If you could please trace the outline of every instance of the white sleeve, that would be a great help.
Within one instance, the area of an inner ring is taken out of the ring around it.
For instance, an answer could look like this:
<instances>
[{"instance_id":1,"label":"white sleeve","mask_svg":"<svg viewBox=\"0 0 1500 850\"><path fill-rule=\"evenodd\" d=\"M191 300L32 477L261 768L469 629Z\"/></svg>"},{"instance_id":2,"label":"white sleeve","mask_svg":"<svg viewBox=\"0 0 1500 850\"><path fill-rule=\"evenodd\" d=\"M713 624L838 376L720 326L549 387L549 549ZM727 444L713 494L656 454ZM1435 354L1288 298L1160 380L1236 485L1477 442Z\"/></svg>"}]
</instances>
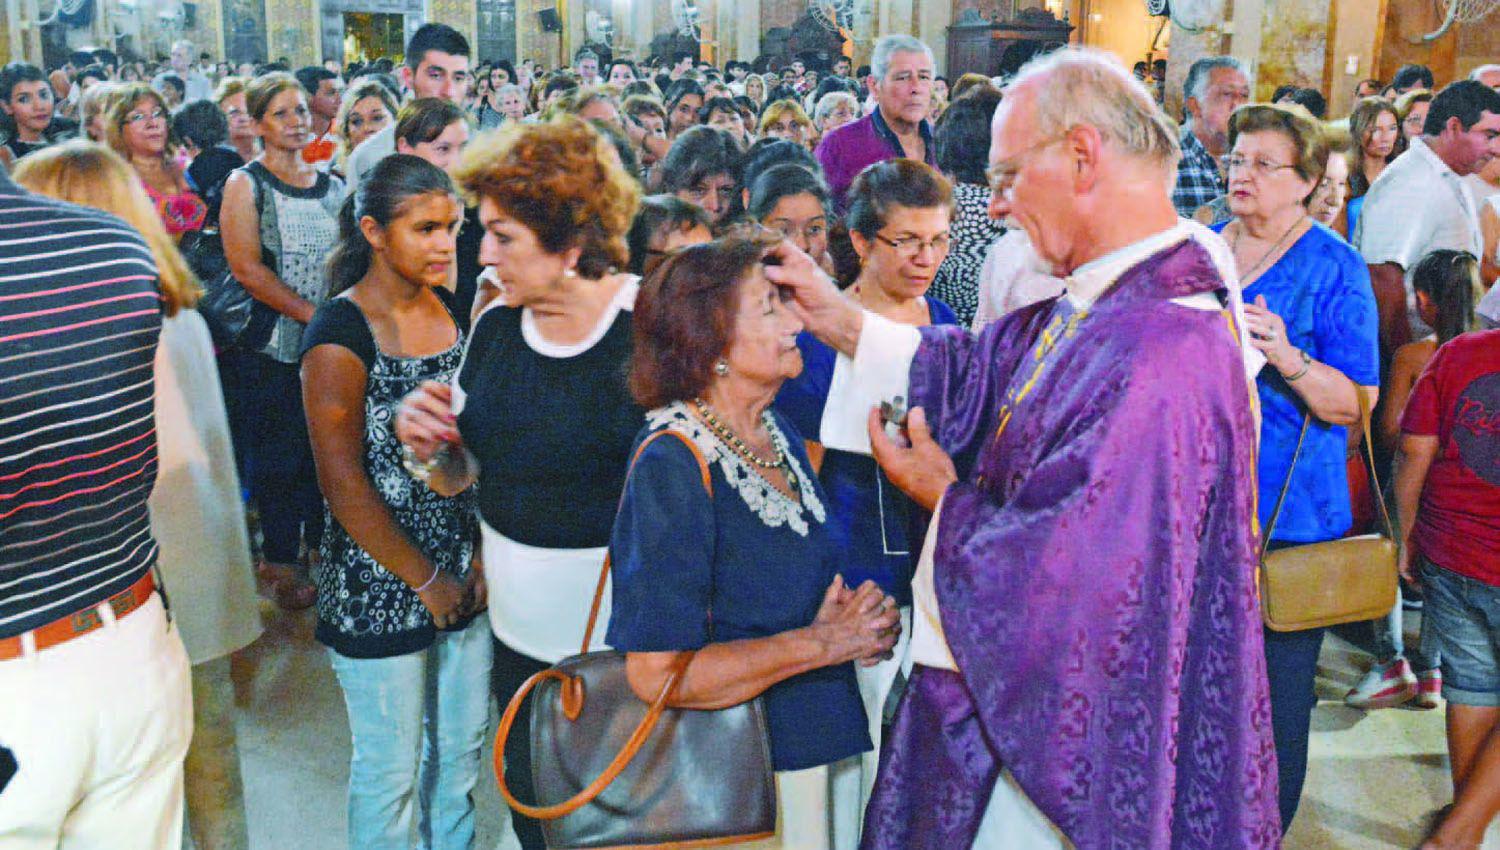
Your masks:
<instances>
[{"instance_id":1,"label":"white sleeve","mask_svg":"<svg viewBox=\"0 0 1500 850\"><path fill-rule=\"evenodd\" d=\"M917 328L897 323L866 310L854 358L838 354L820 426L821 441L825 447L864 454L871 454L867 428L868 412L882 401L909 397L909 370L922 338Z\"/></svg>"}]
</instances>

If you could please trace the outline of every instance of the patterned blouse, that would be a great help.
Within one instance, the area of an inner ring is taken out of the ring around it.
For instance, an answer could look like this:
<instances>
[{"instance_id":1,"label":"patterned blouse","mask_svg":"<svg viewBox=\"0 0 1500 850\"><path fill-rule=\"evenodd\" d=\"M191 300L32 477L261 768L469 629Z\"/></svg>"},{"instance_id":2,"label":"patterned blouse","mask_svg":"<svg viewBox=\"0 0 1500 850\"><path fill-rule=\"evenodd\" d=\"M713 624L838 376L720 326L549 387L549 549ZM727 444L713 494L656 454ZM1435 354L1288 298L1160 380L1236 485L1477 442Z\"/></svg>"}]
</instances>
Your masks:
<instances>
[{"instance_id":1,"label":"patterned blouse","mask_svg":"<svg viewBox=\"0 0 1500 850\"><path fill-rule=\"evenodd\" d=\"M426 381L449 382L461 363L465 340L461 330L453 346L435 355L411 358L392 356L379 349L359 307L347 298L334 298L320 308L303 336L305 350L328 343L350 349L366 363L367 379L364 413L364 470L401 530L438 568L463 581L470 570L477 530L473 488L453 497L440 496L403 467L401 446L394 432L395 417L403 397ZM321 544L321 559L313 574L318 591L316 638L343 656L355 658L390 657L423 650L434 641L436 630L429 612L415 591L362 549L329 511Z\"/></svg>"},{"instance_id":2,"label":"patterned blouse","mask_svg":"<svg viewBox=\"0 0 1500 850\"><path fill-rule=\"evenodd\" d=\"M187 232L201 230L207 217L208 207L202 198L190 189L171 195L163 194L149 184L142 181L144 187L165 226L168 234L175 237Z\"/></svg>"},{"instance_id":3,"label":"patterned blouse","mask_svg":"<svg viewBox=\"0 0 1500 850\"><path fill-rule=\"evenodd\" d=\"M991 194L988 187L980 184L954 183L955 208L951 228L951 245L948 255L938 270L928 294L952 308L960 324L966 327L971 324L977 311L980 274L989 248L1006 230L988 216L988 210Z\"/></svg>"}]
</instances>

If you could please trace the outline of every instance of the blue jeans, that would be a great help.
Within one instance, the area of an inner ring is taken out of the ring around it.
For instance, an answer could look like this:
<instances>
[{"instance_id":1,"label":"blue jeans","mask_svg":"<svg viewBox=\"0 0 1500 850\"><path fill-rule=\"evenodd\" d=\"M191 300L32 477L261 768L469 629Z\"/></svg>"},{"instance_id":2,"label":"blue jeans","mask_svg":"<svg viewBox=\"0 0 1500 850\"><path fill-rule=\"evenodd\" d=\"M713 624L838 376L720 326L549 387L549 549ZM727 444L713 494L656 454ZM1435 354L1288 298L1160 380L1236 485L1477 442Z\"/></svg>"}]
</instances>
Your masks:
<instances>
[{"instance_id":1,"label":"blue jeans","mask_svg":"<svg viewBox=\"0 0 1500 850\"><path fill-rule=\"evenodd\" d=\"M1373 644L1373 652L1379 662L1406 656L1414 671L1419 673L1429 671L1438 667L1440 662L1440 653L1426 651L1428 647L1420 645L1408 652L1404 639L1404 618L1402 602L1402 593L1398 586L1398 598L1390 613L1383 619L1371 621L1374 639Z\"/></svg>"},{"instance_id":2,"label":"blue jeans","mask_svg":"<svg viewBox=\"0 0 1500 850\"><path fill-rule=\"evenodd\" d=\"M460 632L439 633L433 645L424 651L389 658L353 659L329 650L332 665L344 694L353 743L348 801L348 847L369 850L471 850L475 831L473 792L480 773L481 749L488 722L488 677L492 655L488 619L482 614ZM414 802L420 803L417 843L411 839Z\"/></svg>"},{"instance_id":3,"label":"blue jeans","mask_svg":"<svg viewBox=\"0 0 1500 850\"><path fill-rule=\"evenodd\" d=\"M1278 765L1279 810L1283 834L1288 829L1298 809L1307 770L1311 714L1317 703L1314 687L1317 663L1323 641L1324 629L1316 628L1302 631L1280 632L1264 629L1264 640L1274 741Z\"/></svg>"},{"instance_id":4,"label":"blue jeans","mask_svg":"<svg viewBox=\"0 0 1500 850\"><path fill-rule=\"evenodd\" d=\"M1500 588L1456 573L1423 559L1421 573L1425 594L1424 612L1426 628L1433 643L1441 648L1444 698L1454 704L1482 707L1500 707Z\"/></svg>"}]
</instances>

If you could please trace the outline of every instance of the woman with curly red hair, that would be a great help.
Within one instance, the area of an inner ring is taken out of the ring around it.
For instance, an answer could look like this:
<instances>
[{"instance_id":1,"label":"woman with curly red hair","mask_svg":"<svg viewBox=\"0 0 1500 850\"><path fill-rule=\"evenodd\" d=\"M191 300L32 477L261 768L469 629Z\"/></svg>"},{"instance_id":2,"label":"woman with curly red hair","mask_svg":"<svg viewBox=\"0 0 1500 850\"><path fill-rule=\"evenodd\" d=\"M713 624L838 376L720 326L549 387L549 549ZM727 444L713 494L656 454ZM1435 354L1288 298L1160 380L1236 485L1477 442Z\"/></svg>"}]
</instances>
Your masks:
<instances>
[{"instance_id":1,"label":"woman with curly red hair","mask_svg":"<svg viewBox=\"0 0 1500 850\"><path fill-rule=\"evenodd\" d=\"M463 365L452 384L427 383L407 397L397 421L397 433L408 453L408 467L441 493L456 493L477 482L483 566L490 588L489 616L494 639L491 689L502 710L527 677L577 652L609 538L633 439L645 420L643 411L632 399L624 377L632 349L632 312L639 279L619 271L627 266L626 236L639 203L639 189L602 136L585 122L570 117L546 124L516 125L472 143L454 177L477 205L484 232L479 258L500 295L487 303L481 295ZM506 780L521 799L532 800L528 705L505 747ZM513 813L514 828L526 850L545 848L539 823Z\"/></svg>"}]
</instances>

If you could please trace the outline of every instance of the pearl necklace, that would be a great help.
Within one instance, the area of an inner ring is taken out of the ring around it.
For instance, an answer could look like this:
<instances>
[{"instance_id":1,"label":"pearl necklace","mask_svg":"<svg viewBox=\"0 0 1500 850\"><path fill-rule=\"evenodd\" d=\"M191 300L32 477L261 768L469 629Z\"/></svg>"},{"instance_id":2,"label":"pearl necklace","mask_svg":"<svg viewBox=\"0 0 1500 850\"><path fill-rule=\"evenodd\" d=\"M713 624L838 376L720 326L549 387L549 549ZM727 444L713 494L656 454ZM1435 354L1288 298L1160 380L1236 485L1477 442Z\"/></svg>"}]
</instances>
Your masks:
<instances>
[{"instance_id":1,"label":"pearl necklace","mask_svg":"<svg viewBox=\"0 0 1500 850\"><path fill-rule=\"evenodd\" d=\"M759 456L739 437L719 419L705 401L700 398L694 398L693 404L698 414L721 441L730 447L737 454L760 469L777 469L786 465L786 455L772 440L774 459L768 461Z\"/></svg>"}]
</instances>

